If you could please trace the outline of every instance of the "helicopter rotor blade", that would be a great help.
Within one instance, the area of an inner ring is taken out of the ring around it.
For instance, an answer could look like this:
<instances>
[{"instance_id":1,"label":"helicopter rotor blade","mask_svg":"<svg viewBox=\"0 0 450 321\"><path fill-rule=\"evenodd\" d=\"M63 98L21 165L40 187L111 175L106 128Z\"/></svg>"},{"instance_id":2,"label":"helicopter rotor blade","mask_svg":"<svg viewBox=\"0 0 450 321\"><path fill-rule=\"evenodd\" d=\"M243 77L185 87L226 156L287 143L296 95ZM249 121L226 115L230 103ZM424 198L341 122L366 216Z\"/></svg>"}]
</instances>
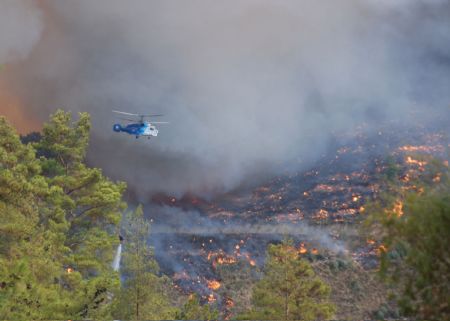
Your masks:
<instances>
[{"instance_id":1,"label":"helicopter rotor blade","mask_svg":"<svg viewBox=\"0 0 450 321\"><path fill-rule=\"evenodd\" d=\"M169 122L151 122L151 124L169 124Z\"/></svg>"},{"instance_id":2,"label":"helicopter rotor blade","mask_svg":"<svg viewBox=\"0 0 450 321\"><path fill-rule=\"evenodd\" d=\"M138 120L134 119L124 118L120 118L118 119L124 120L130 122L138 122Z\"/></svg>"},{"instance_id":3,"label":"helicopter rotor blade","mask_svg":"<svg viewBox=\"0 0 450 321\"><path fill-rule=\"evenodd\" d=\"M136 114L135 114L124 112L113 110L112 112L125 115L136 116L140 116L142 115Z\"/></svg>"},{"instance_id":4,"label":"helicopter rotor blade","mask_svg":"<svg viewBox=\"0 0 450 321\"><path fill-rule=\"evenodd\" d=\"M154 114L150 115L140 115L138 116L146 118L151 117L160 117L165 115L162 114Z\"/></svg>"}]
</instances>

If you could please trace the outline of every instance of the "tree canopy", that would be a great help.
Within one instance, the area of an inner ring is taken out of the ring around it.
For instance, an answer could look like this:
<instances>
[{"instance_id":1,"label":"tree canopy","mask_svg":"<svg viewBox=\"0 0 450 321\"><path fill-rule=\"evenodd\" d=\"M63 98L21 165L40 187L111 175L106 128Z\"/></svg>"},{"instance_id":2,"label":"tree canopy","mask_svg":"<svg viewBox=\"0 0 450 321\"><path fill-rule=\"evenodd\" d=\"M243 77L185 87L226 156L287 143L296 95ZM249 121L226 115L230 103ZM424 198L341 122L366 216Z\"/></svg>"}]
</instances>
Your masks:
<instances>
[{"instance_id":1,"label":"tree canopy","mask_svg":"<svg viewBox=\"0 0 450 321\"><path fill-rule=\"evenodd\" d=\"M396 288L395 295L400 307L404 314L428 320L450 320L450 232L450 180L448 168L437 160L428 160L431 165L412 183L406 187L397 176L392 178L386 183L385 190L390 191L369 206L370 215L367 220L368 230L372 238L378 241L380 245L379 250L381 258L381 275Z\"/></svg>"},{"instance_id":2,"label":"tree canopy","mask_svg":"<svg viewBox=\"0 0 450 321\"><path fill-rule=\"evenodd\" d=\"M303 259L291 240L286 240L282 244L274 245L269 245L267 252L267 260L264 269L264 275L260 281L254 286L252 295L253 309L239 318L242 319L288 320L302 320L306 321L321 320L328 320L332 318L335 311L335 307L329 300L331 289L319 278L315 274L311 266L307 260Z\"/></svg>"},{"instance_id":3,"label":"tree canopy","mask_svg":"<svg viewBox=\"0 0 450 321\"><path fill-rule=\"evenodd\" d=\"M85 113L79 114L79 120L73 122L70 114L58 110L45 125L39 142L24 145L15 131L4 118L0 118L0 283L0 315L9 319L39 319L105 317L110 315L108 309L110 297L119 287L119 276L111 270L110 264L117 241L117 231L124 205L122 195L126 184L112 182L103 175L99 169L89 168L84 162L88 145L90 124L89 115Z\"/></svg>"}]
</instances>

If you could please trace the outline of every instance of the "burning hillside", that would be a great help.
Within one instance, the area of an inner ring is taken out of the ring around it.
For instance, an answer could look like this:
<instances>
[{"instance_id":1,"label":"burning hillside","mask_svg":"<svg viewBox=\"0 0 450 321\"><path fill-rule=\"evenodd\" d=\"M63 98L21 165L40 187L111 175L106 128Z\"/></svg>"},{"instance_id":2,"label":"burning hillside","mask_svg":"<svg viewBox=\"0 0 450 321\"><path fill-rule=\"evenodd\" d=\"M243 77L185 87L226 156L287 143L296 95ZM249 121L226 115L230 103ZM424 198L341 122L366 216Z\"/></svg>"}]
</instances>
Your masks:
<instances>
[{"instance_id":1,"label":"burning hillside","mask_svg":"<svg viewBox=\"0 0 450 321\"><path fill-rule=\"evenodd\" d=\"M365 203L378 195L382 176L393 161L399 165L407 188L414 188L413 179L424 170L427 155L443 157L449 148L447 137L441 133L429 134L423 131L415 131L413 136L403 136L387 131L378 133L375 139L360 135L351 144L337 146L316 165L306 170L279 176L253 188L244 188L207 200L190 195L178 199L172 196L158 195L152 198L151 219L154 223L152 236L158 260L164 272L172 275L178 288L185 293L197 292L206 302L218 302L225 312L229 310L233 299L227 291L223 289L220 270L246 267L254 278L258 278L259 268L264 264L266 246L272 242L279 242L287 235L295 239L299 252L314 261L323 261L330 257L343 256L365 269L376 268L378 255L384 246L372 240L361 239L357 231L365 210ZM395 208L399 216L402 212L402 203L397 203Z\"/></svg>"}]
</instances>

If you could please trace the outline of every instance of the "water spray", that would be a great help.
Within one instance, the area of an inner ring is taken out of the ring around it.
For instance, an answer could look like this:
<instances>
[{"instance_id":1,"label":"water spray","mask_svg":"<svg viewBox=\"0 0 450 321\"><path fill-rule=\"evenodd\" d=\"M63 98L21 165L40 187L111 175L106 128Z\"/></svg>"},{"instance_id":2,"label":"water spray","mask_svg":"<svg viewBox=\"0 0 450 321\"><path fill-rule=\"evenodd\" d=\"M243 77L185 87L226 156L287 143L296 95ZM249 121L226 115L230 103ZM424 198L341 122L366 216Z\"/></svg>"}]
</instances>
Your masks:
<instances>
[{"instance_id":1,"label":"water spray","mask_svg":"<svg viewBox=\"0 0 450 321\"><path fill-rule=\"evenodd\" d=\"M112 264L112 267L114 271L119 271L120 267L120 262L121 258L122 246L123 238L120 234L119 237L120 242L117 248L115 257Z\"/></svg>"}]
</instances>

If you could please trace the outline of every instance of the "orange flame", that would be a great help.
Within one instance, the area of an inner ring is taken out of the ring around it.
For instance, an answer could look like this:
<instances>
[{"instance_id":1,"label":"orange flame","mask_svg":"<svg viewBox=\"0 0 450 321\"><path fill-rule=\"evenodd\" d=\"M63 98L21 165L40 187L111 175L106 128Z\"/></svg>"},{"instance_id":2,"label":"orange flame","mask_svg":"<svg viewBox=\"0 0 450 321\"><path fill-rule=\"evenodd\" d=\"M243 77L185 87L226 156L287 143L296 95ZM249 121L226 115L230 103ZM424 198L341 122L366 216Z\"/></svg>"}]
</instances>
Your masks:
<instances>
[{"instance_id":1,"label":"orange flame","mask_svg":"<svg viewBox=\"0 0 450 321\"><path fill-rule=\"evenodd\" d=\"M303 242L302 244L301 242L300 247L298 251L300 254L304 254L308 252L308 251L305 246Z\"/></svg>"},{"instance_id":2,"label":"orange flame","mask_svg":"<svg viewBox=\"0 0 450 321\"><path fill-rule=\"evenodd\" d=\"M210 280L212 281L207 281L208 288L212 289L213 290L217 290L221 287L221 283L220 282L215 280Z\"/></svg>"},{"instance_id":3,"label":"orange flame","mask_svg":"<svg viewBox=\"0 0 450 321\"><path fill-rule=\"evenodd\" d=\"M214 295L215 294L209 294L207 298L208 303L212 303L216 301L217 300Z\"/></svg>"},{"instance_id":4,"label":"orange flame","mask_svg":"<svg viewBox=\"0 0 450 321\"><path fill-rule=\"evenodd\" d=\"M378 248L377 250L378 254L386 253L387 251L387 247L385 245L381 244Z\"/></svg>"},{"instance_id":5,"label":"orange flame","mask_svg":"<svg viewBox=\"0 0 450 321\"><path fill-rule=\"evenodd\" d=\"M396 217L400 217L403 216L404 212L403 211L403 204L400 200L396 201L393 208L393 212L398 216Z\"/></svg>"}]
</instances>

